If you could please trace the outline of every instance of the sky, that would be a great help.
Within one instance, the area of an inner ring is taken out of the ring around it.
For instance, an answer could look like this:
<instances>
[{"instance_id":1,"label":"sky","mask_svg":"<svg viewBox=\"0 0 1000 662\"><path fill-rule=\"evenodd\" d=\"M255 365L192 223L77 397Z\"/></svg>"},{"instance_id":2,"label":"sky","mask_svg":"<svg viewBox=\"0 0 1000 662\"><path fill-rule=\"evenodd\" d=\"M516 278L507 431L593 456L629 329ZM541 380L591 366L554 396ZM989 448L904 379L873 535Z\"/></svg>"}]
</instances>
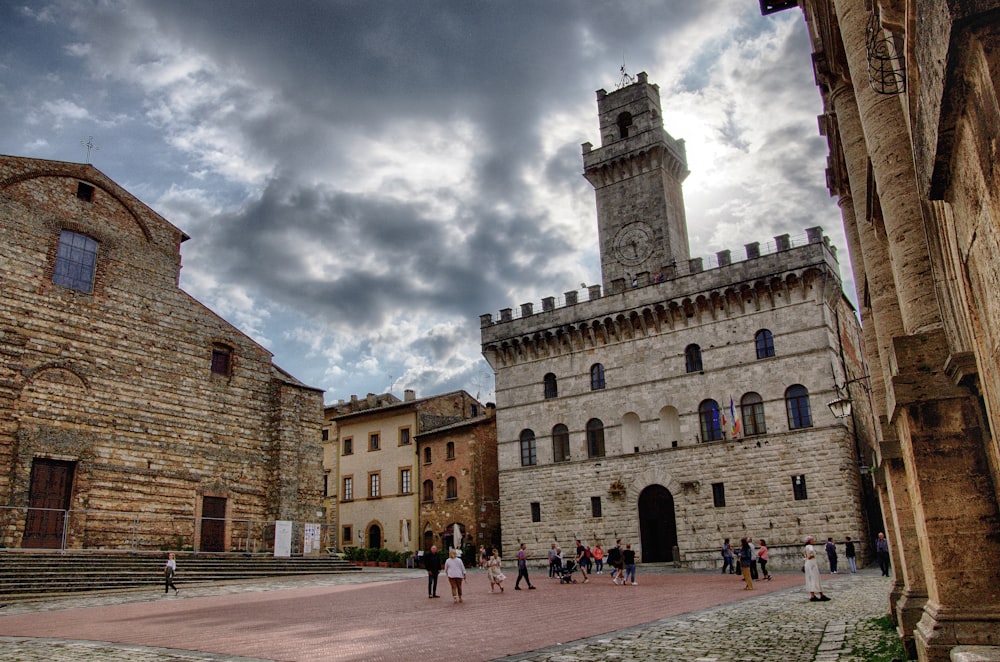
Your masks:
<instances>
[{"instance_id":1,"label":"sky","mask_svg":"<svg viewBox=\"0 0 1000 662\"><path fill-rule=\"evenodd\" d=\"M582 176L582 143L600 144L595 90L616 90L623 75L644 72L660 89L665 130L686 142L689 170L684 189L691 256L711 259L721 249L742 257L744 244L788 233L794 240L820 225L838 249L846 291L854 297L840 213L825 186L826 140L818 135L816 116L822 113L803 16L797 8L762 18L757 0L510 0L503 2L392 0L52 0L0 0L0 153L74 162L90 162L192 238L182 244L181 287L274 354L274 362L304 382L325 391L325 402L412 388L421 398L462 388L485 402L494 400L493 374L480 352L480 315L554 296L601 281L594 190Z\"/></svg>"}]
</instances>

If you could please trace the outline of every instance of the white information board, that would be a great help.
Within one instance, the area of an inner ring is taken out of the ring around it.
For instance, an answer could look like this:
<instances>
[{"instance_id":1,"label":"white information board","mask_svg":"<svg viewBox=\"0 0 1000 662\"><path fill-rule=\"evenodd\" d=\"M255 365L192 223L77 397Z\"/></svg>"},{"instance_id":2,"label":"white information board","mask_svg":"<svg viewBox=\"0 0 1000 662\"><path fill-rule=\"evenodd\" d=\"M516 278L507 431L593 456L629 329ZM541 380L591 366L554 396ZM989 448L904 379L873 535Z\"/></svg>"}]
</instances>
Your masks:
<instances>
[{"instance_id":1,"label":"white information board","mask_svg":"<svg viewBox=\"0 0 1000 662\"><path fill-rule=\"evenodd\" d=\"M305 523L304 528L303 555L310 555L317 554L320 552L321 540L321 524L315 523Z\"/></svg>"},{"instance_id":2,"label":"white information board","mask_svg":"<svg viewBox=\"0 0 1000 662\"><path fill-rule=\"evenodd\" d=\"M292 521L275 521L275 528L274 551L274 557L291 557Z\"/></svg>"}]
</instances>

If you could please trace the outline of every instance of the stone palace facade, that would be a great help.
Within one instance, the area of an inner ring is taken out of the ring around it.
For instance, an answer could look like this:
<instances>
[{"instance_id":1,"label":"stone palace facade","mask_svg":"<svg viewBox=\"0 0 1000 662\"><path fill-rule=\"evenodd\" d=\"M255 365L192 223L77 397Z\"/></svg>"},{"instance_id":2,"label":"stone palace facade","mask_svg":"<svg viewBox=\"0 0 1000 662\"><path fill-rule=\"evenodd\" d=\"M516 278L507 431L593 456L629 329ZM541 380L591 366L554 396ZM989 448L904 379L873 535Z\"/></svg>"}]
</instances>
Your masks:
<instances>
[{"instance_id":1,"label":"stone palace facade","mask_svg":"<svg viewBox=\"0 0 1000 662\"><path fill-rule=\"evenodd\" d=\"M689 254L681 184L687 173L684 143L663 129L658 88L639 73L638 80L611 93L597 91L601 147L583 144L584 172L596 191L603 284L590 286L583 302L573 290L558 305L554 297L543 299L540 311L532 304L481 316L482 351L496 373L498 457L504 553L509 558L522 541L539 556L554 542L567 549L575 539L607 547L620 538L637 549L642 562L673 561L697 568L719 567L722 539L766 538L776 567L798 565L803 535L861 538L864 556L870 534L865 507L865 448L871 446L874 425L861 376L865 374L860 323L842 291L837 255L820 228L810 228L799 241L784 234L763 250L757 242L745 246L745 258L721 250L711 268ZM852 417L835 418L826 404L851 394L855 405Z\"/></svg>"}]
</instances>

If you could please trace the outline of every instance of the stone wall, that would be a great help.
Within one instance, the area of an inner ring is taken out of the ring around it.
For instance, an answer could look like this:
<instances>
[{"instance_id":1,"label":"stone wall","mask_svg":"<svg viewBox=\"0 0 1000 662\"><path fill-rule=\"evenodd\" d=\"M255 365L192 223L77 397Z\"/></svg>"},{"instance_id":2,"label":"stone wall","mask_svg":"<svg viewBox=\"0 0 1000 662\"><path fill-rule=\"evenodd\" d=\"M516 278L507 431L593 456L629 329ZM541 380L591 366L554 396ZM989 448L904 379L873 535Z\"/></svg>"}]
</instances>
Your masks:
<instances>
[{"instance_id":1,"label":"stone wall","mask_svg":"<svg viewBox=\"0 0 1000 662\"><path fill-rule=\"evenodd\" d=\"M314 519L320 503L322 469L318 449L322 395L274 367L267 351L177 287L181 243L186 236L91 166L2 157L0 161L0 224L5 238L0 253L3 275L0 314L0 494L5 506L27 507L31 469L36 457L76 462L71 509L88 511L74 515L68 537L69 546L117 548L137 544L129 516L98 516L103 510L143 514L147 519L137 545L165 549L196 544L195 523L205 494L227 498L227 517L258 521L282 517ZM63 228L98 240L97 274L92 295L52 284L56 248ZM23 510L4 525L4 544L18 547L23 524ZM224 375L211 372L213 347L231 350L231 371ZM95 187L92 203L76 197L80 181ZM226 540L227 548L242 543L240 538Z\"/></svg>"}]
</instances>

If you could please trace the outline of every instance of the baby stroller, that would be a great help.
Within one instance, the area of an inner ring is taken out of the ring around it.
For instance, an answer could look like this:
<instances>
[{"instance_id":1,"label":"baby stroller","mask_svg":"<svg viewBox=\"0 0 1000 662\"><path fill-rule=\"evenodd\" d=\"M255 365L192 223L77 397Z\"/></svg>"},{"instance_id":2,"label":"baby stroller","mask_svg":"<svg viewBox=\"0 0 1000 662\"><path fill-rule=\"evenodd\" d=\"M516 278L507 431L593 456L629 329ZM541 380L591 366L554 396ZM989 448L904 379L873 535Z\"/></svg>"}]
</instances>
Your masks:
<instances>
[{"instance_id":1,"label":"baby stroller","mask_svg":"<svg viewBox=\"0 0 1000 662\"><path fill-rule=\"evenodd\" d=\"M572 576L576 569L576 565L575 562L571 560L567 560L565 563L557 567L556 572L557 575L561 584L574 584L578 582Z\"/></svg>"}]
</instances>

